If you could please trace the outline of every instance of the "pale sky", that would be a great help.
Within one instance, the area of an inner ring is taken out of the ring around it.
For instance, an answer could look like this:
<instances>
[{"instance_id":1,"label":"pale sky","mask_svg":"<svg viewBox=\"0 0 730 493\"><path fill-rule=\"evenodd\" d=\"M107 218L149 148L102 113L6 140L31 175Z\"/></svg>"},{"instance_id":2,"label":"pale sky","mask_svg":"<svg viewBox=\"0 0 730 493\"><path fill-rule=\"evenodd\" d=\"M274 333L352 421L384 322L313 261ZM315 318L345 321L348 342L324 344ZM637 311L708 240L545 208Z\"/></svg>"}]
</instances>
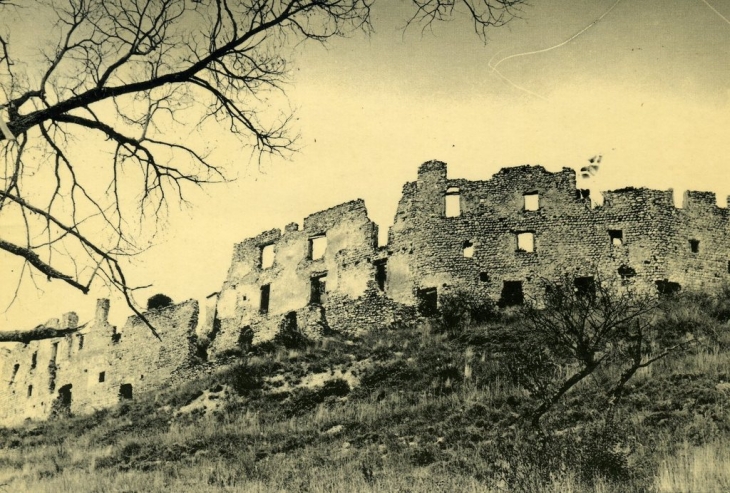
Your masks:
<instances>
[{"instance_id":1,"label":"pale sky","mask_svg":"<svg viewBox=\"0 0 730 493\"><path fill-rule=\"evenodd\" d=\"M600 182L603 189L635 186L716 191L722 205L730 190L730 0L665 0L534 0L518 21L490 31L486 46L473 32L465 16L421 34L420 29L401 30L409 12L407 2L380 1L374 10L374 35L333 40L326 47L303 45L298 48L286 94L297 115L291 131L300 134L299 151L288 160L265 160L261 166L249 162L249 153L234 147L225 134L204 135L237 181L190 194L194 208L172 212L169 223L153 248L136 258L126 274L136 284L154 283L154 287L139 292L138 302L160 291L179 301L203 297L220 289L230 262L233 244L262 231L301 220L308 214L356 198L363 198L383 237L393 218L403 183L415 179L418 164L431 159L446 161L452 178L487 179L502 167L538 163L555 172L564 166L579 169L594 155L603 154ZM84 296L59 282L39 281L40 295L31 283L24 283L14 304L0 316L0 329L25 329L72 310L77 311L82 322L91 318L96 297L108 296L104 289ZM16 280L4 268L13 259L0 255L0 311L11 301ZM603 19L564 45L545 52L510 58L498 64L498 70L522 90L502 79L488 65L509 56L551 48L571 38L615 6ZM120 300L112 305L112 321L121 324L129 313Z\"/></svg>"}]
</instances>

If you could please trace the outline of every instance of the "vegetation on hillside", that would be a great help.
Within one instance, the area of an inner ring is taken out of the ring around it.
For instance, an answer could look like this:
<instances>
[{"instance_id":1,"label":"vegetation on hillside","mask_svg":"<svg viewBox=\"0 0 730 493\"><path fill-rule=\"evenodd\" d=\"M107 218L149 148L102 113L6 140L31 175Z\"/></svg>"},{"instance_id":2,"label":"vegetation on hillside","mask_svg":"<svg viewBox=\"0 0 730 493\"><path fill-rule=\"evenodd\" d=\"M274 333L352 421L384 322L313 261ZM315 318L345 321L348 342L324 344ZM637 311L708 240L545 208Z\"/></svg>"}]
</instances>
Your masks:
<instances>
[{"instance_id":1,"label":"vegetation on hillside","mask_svg":"<svg viewBox=\"0 0 730 493\"><path fill-rule=\"evenodd\" d=\"M253 349L246 356L185 385L94 414L0 430L0 491L66 492L101 491L392 491L657 492L730 490L730 358L727 329L730 316L730 289L715 296L686 293L657 300L633 300L631 307L620 305L626 323L606 324L609 311L600 288L588 295L556 283L545 307L501 310L457 293L443 299L440 317L357 337L334 336L317 341L294 339ZM586 303L584 312L570 303ZM611 328L598 338L597 328ZM551 331L547 319L557 324Z\"/></svg>"}]
</instances>

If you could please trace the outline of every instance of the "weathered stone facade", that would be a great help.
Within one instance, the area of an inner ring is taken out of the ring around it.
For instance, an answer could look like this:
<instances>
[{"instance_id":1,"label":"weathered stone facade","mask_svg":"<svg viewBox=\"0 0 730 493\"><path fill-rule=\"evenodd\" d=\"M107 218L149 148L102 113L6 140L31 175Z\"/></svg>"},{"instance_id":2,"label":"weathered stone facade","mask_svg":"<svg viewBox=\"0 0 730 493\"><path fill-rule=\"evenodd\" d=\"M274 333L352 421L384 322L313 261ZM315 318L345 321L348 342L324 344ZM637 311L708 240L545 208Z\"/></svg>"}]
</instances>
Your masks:
<instances>
[{"instance_id":1,"label":"weathered stone facade","mask_svg":"<svg viewBox=\"0 0 730 493\"><path fill-rule=\"evenodd\" d=\"M569 269L587 277L599 273L603 279L629 277L638 285L650 289L665 281L692 288L716 288L730 280L730 234L728 209L717 207L714 192L686 192L682 208L674 207L672 191L628 188L603 193L604 201L601 206L593 205L584 190L577 190L575 171L568 168L552 174L539 165L503 169L486 182L448 179L445 163L431 161L420 166L417 182L406 183L389 238L389 281L387 294L398 302L414 304L419 288L464 289L498 300L510 289L505 283L521 283L523 295L538 298L542 295L540 278L553 278ZM456 211L449 214L446 209L449 197L458 197Z\"/></svg>"},{"instance_id":2,"label":"weathered stone facade","mask_svg":"<svg viewBox=\"0 0 730 493\"><path fill-rule=\"evenodd\" d=\"M162 336L161 343L133 316L119 333L105 321L108 305L101 301L94 321L67 338L0 347L0 423L15 423L27 418L46 418L55 411L86 412L111 405L139 392L159 389L194 363L196 331L212 340L207 353L213 360L241 352L249 345L269 341L284 331L295 331L314 338L330 330L352 334L412 321L419 310L424 315L437 309L445 292L460 291L508 304L542 296L541 278L553 278L568 271L575 272L576 282L590 284L597 273L604 279L622 279L644 289L714 289L730 281L730 231L728 210L716 206L713 192L686 192L681 208L674 205L673 192L633 188L604 192L601 207L592 203L586 190L576 189L576 173L567 167L554 174L537 165L502 169L486 182L447 178L447 164L431 160L420 166L416 181L405 184L386 247L377 247L377 227L368 217L363 200L353 201L307 216L301 229L296 223L249 238L235 246L231 266L221 291L205 300L210 309L198 327L198 303L191 301L147 314ZM76 315L68 315L62 325L76 325Z\"/></svg>"},{"instance_id":3,"label":"weathered stone facade","mask_svg":"<svg viewBox=\"0 0 730 493\"><path fill-rule=\"evenodd\" d=\"M98 300L95 317L77 332L62 338L34 341L27 344L13 343L0 346L0 424L13 425L28 419L45 419L56 413L84 414L116 404L122 400L165 387L174 374L192 365L196 352L196 346L193 338L198 319L198 302L191 300L177 305L150 311L145 315L158 331L162 340L157 340L137 316L130 317L121 331L107 322L109 300ZM78 318L75 313L68 313L61 321L51 320L44 325L51 327L70 328L78 326Z\"/></svg>"}]
</instances>

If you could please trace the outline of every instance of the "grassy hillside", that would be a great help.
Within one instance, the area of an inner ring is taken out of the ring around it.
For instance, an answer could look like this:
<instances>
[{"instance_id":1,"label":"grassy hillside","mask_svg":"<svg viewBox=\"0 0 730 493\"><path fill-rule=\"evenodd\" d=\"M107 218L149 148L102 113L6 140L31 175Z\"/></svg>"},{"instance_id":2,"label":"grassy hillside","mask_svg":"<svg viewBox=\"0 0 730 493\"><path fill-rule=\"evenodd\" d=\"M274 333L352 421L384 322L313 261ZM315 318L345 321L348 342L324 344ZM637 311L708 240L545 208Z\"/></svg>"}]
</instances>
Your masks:
<instances>
[{"instance_id":1,"label":"grassy hillside","mask_svg":"<svg viewBox=\"0 0 730 493\"><path fill-rule=\"evenodd\" d=\"M620 365L607 366L567 392L534 428L523 419L540 404L538 392L523 383L508 341L526 322L519 311L490 312L469 319L425 320L356 338L334 337L311 343L292 339L259 348L180 387L85 417L75 417L0 431L0 492L160 492L306 491L311 492L384 491L663 492L730 492L730 353L727 348L728 296L718 298L685 296L664 302L657 322L668 333L704 328L702 343L672 354L637 372L614 407L605 404L605 382L621 373ZM556 368L550 378L559 379L569 368Z\"/></svg>"}]
</instances>

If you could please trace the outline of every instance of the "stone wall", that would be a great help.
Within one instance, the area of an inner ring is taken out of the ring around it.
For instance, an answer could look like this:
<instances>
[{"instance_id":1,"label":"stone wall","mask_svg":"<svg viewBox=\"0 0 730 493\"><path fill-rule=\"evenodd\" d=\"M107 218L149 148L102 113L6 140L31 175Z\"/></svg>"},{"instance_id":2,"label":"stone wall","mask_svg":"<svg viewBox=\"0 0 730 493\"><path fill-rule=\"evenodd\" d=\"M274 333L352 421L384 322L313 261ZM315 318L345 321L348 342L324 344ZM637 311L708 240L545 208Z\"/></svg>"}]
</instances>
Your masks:
<instances>
[{"instance_id":1,"label":"stone wall","mask_svg":"<svg viewBox=\"0 0 730 493\"><path fill-rule=\"evenodd\" d=\"M329 331L353 334L412 322L420 313L436 309L443 295L452 291L466 292L478 298L514 303L517 286L521 296L539 299L543 293L542 278L556 278L569 271L584 281L597 275L656 292L658 282L676 283L686 289L715 289L730 281L730 230L728 209L716 207L714 193L687 191L681 208L674 205L673 192L632 187L603 193L603 205L595 206L585 190L576 189L576 173L567 167L554 174L537 165L503 169L484 182L447 178L447 164L432 160L420 166L416 181L405 184L386 247L377 247L377 227L368 217L364 202L357 199L305 217L301 230L296 223L262 233L235 245L230 269L220 291L205 299L206 315L201 318L195 300L147 313L163 339L159 342L137 317L131 317L120 331L107 322L108 301L100 300L93 320L68 337L0 347L0 423L13 424L28 418L44 419L55 412L85 413L114 404L127 397L159 389L195 374L196 334L211 341L207 351L213 361L238 353L250 345L270 341L283 332L294 330L314 339ZM64 328L77 326L79 317L69 314L45 325Z\"/></svg>"},{"instance_id":2,"label":"stone wall","mask_svg":"<svg viewBox=\"0 0 730 493\"><path fill-rule=\"evenodd\" d=\"M265 232L236 245L228 275L218 296L217 313L219 328L208 352L214 358L238 350L243 342L243 334L253 330L255 344L274 339L286 317L295 318L298 329L304 332L320 332L326 328L347 332L369 329L377 315L349 319L346 314L353 311L362 312L367 308L355 309L372 298L372 294L366 296L368 284L375 276L374 259L379 255L377 245L377 227L368 217L364 202L356 200L307 216L300 231L296 224L289 224L283 233L277 229ZM324 310L312 310L311 305L321 306ZM317 294L317 285L323 286Z\"/></svg>"},{"instance_id":3,"label":"stone wall","mask_svg":"<svg viewBox=\"0 0 730 493\"><path fill-rule=\"evenodd\" d=\"M83 414L114 405L120 400L166 387L173 374L193 364L196 351L194 335L198 319L198 302L191 300L177 305L150 311L145 314L158 331L161 341L154 337L148 327L136 316L130 317L120 331L107 322L109 302L104 299L98 301L95 317L78 331L66 337L33 341L27 344L5 344L0 351L0 423L7 425L17 424L27 419L46 419L54 412ZM78 317L70 312L61 321L51 320L45 325L60 328L78 327Z\"/></svg>"},{"instance_id":4,"label":"stone wall","mask_svg":"<svg viewBox=\"0 0 730 493\"><path fill-rule=\"evenodd\" d=\"M584 191L576 189L575 171L566 168L554 174L539 166L525 166L503 169L486 182L448 179L445 163L430 161L420 167L417 181L405 184L394 222L389 232L389 296L402 303L415 304L419 289L430 287L442 291L456 288L500 300L506 281L521 281L524 295L539 298L542 293L541 278L554 278L569 269L579 276L596 276L611 279L620 277L619 271L636 275L630 279L643 289L655 289L656 281L668 280L689 288L715 288L729 280L730 238L727 209L716 207L714 193L688 191L682 208L674 207L673 192L632 188L605 192L603 206L594 206ZM518 236L523 233L532 233L534 251L519 251ZM447 217L446 204L450 197L458 196L459 212L453 217ZM699 240L697 251L693 251L690 240Z\"/></svg>"}]
</instances>

